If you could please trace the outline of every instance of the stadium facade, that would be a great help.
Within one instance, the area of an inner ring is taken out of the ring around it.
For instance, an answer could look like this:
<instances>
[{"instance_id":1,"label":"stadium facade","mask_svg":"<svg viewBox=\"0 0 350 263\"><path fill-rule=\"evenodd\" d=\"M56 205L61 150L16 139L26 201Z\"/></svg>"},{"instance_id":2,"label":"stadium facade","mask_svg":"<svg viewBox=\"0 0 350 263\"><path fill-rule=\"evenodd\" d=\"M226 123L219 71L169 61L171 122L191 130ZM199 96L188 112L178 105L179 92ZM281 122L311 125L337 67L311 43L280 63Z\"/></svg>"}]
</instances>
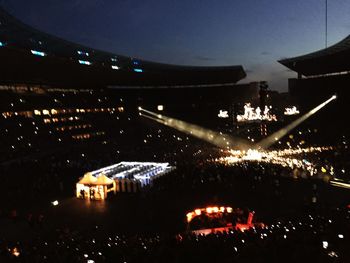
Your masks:
<instances>
[{"instance_id":1,"label":"stadium facade","mask_svg":"<svg viewBox=\"0 0 350 263\"><path fill-rule=\"evenodd\" d=\"M337 98L341 99L349 93L347 88L350 83L350 35L338 43L334 45L324 49L304 55L292 58L284 59L279 61L281 64L296 72L299 77L289 79L289 91L291 95L301 97L306 97L311 100L303 100L307 103L314 102L315 99L322 101L323 97L326 98L336 93L340 96ZM317 92L318 96L314 96Z\"/></svg>"},{"instance_id":2,"label":"stadium facade","mask_svg":"<svg viewBox=\"0 0 350 263\"><path fill-rule=\"evenodd\" d=\"M318 105L319 103L333 95L337 95L336 103L331 104L328 109L322 113L322 125L328 124L330 131L335 132L331 124L337 124L344 130L349 129L343 119L343 113L348 112L348 108L350 101L350 35L341 41L327 48L301 56L280 60L279 62L293 71L297 72L297 78L292 78L288 80L289 92L299 105L302 111L311 109L314 105Z\"/></svg>"}]
</instances>

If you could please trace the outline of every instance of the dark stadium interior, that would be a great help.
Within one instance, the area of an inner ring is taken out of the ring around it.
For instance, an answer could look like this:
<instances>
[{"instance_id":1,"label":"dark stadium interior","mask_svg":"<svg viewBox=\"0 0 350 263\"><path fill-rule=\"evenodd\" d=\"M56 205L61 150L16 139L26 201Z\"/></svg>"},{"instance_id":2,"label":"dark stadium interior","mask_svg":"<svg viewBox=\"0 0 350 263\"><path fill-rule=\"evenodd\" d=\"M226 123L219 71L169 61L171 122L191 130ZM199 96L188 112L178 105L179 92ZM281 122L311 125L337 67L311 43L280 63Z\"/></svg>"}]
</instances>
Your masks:
<instances>
[{"instance_id":1,"label":"dark stadium interior","mask_svg":"<svg viewBox=\"0 0 350 263\"><path fill-rule=\"evenodd\" d=\"M285 93L269 90L267 82L236 83L247 77L243 66L197 67L162 64L118 55L75 44L39 31L24 24L0 8L0 178L3 191L0 200L0 262L275 262L350 262L350 175L348 110L350 99L350 65L344 57L350 54L347 38L333 47L307 55L279 62L297 73L299 78L289 79L289 91ZM109 191L103 200L98 200L94 183L85 184L86 190L77 191L79 182L99 169L98 177L110 171L104 167L126 161L170 164L173 169L156 177L146 176L151 182L133 190L136 171L129 178L113 179L114 192ZM270 137L301 119L319 105L319 110L312 113L283 137ZM234 149L231 143L241 140L250 144L250 149ZM259 148L257 143L270 138L273 142L269 147ZM211 228L209 234L194 231ZM190 224L191 217L196 217L195 224ZM241 230L238 225L244 225L247 229ZM249 215L255 215L249 223Z\"/></svg>"}]
</instances>

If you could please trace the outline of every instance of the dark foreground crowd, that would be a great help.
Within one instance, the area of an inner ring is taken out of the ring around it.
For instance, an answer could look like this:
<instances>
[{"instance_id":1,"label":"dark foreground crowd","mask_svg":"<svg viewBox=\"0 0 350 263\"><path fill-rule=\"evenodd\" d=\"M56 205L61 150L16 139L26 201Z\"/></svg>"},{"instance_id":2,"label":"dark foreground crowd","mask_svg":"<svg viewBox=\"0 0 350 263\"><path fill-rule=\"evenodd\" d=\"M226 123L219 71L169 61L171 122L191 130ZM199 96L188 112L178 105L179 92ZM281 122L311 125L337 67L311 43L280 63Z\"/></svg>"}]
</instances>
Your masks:
<instances>
[{"instance_id":1,"label":"dark foreground crowd","mask_svg":"<svg viewBox=\"0 0 350 263\"><path fill-rule=\"evenodd\" d=\"M215 233L205 236L201 235L197 236L188 232L175 235L154 234L146 236L134 235L128 236L111 233L102 233L96 225L91 231L85 232L72 231L68 229L57 231L48 238L40 238L30 242L11 242L0 239L0 262L120 262L242 262L350 262L350 210L346 208L307 214L295 220L280 220L268 225L264 228L254 229L244 232L231 231L223 233Z\"/></svg>"}]
</instances>

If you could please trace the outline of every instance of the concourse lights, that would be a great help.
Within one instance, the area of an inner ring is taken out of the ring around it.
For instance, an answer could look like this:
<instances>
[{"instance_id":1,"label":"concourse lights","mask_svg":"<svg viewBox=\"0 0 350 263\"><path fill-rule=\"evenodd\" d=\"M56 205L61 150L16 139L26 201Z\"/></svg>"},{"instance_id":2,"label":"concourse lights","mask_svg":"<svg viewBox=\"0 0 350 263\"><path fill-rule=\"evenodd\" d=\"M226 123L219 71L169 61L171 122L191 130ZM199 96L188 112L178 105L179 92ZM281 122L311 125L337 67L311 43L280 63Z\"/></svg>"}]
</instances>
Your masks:
<instances>
[{"instance_id":1,"label":"concourse lights","mask_svg":"<svg viewBox=\"0 0 350 263\"><path fill-rule=\"evenodd\" d=\"M46 53L42 52L43 51L31 50L31 53L34 55L43 57L46 56Z\"/></svg>"},{"instance_id":2,"label":"concourse lights","mask_svg":"<svg viewBox=\"0 0 350 263\"><path fill-rule=\"evenodd\" d=\"M79 64L86 65L91 65L91 62L90 61L82 60L78 60Z\"/></svg>"},{"instance_id":3,"label":"concourse lights","mask_svg":"<svg viewBox=\"0 0 350 263\"><path fill-rule=\"evenodd\" d=\"M76 52L80 55L89 56L89 53L87 52L82 51L78 51Z\"/></svg>"},{"instance_id":4,"label":"concourse lights","mask_svg":"<svg viewBox=\"0 0 350 263\"><path fill-rule=\"evenodd\" d=\"M56 200L52 202L53 207L54 206L56 206L60 203Z\"/></svg>"}]
</instances>

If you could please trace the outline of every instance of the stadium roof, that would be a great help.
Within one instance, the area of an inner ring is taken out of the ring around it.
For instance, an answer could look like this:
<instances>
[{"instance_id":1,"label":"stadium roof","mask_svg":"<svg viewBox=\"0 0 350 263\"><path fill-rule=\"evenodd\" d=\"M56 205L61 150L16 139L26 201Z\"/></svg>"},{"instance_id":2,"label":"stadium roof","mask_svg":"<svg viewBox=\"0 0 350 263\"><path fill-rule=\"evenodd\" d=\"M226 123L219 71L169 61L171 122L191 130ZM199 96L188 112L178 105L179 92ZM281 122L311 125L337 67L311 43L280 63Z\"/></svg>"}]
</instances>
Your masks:
<instances>
[{"instance_id":1,"label":"stadium roof","mask_svg":"<svg viewBox=\"0 0 350 263\"><path fill-rule=\"evenodd\" d=\"M292 58L284 59L280 60L279 62L290 69L299 73L305 76L319 75L324 74L342 72L346 71L350 71L350 35L338 43L337 43L327 48L314 52L304 55Z\"/></svg>"},{"instance_id":2,"label":"stadium roof","mask_svg":"<svg viewBox=\"0 0 350 263\"><path fill-rule=\"evenodd\" d=\"M2 77L1 81L28 81L44 83L55 83L101 85L186 85L235 83L244 78L246 74L242 66L204 67L172 65L146 61L102 51L67 41L39 31L21 22L9 14L0 7L0 53Z\"/></svg>"}]
</instances>

